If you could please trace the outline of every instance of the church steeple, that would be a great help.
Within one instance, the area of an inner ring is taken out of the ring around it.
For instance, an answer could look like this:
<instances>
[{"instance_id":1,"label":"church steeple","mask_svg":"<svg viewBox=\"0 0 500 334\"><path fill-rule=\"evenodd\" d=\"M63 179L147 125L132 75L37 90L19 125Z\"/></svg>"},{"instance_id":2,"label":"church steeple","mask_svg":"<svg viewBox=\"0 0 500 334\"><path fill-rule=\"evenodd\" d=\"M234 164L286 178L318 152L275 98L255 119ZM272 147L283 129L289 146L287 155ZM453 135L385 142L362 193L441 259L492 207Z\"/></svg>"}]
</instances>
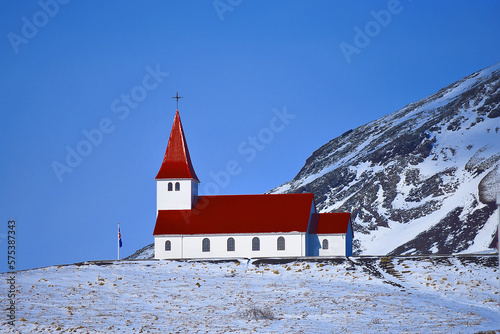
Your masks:
<instances>
[{"instance_id":1,"label":"church steeple","mask_svg":"<svg viewBox=\"0 0 500 334\"><path fill-rule=\"evenodd\" d=\"M184 132L180 118L179 112L177 109L163 161L159 171L155 179L157 180L162 179L192 179L198 182L200 182L194 170L191 160Z\"/></svg>"},{"instance_id":2,"label":"church steeple","mask_svg":"<svg viewBox=\"0 0 500 334\"><path fill-rule=\"evenodd\" d=\"M191 210L195 201L196 196L198 196L198 186L200 182L193 168L186 140L183 129L178 110L177 109L166 150L162 164L156 177L157 185L157 210Z\"/></svg>"}]
</instances>

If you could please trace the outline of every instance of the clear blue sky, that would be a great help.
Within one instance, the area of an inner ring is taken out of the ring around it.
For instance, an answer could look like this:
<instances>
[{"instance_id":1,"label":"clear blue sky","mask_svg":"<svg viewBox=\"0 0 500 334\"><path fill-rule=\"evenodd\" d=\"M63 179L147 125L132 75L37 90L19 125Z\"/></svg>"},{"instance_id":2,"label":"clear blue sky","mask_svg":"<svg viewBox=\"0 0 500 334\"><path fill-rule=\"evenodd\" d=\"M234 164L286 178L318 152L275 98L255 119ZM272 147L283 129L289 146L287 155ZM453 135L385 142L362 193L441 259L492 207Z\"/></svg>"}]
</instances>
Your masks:
<instances>
[{"instance_id":1,"label":"clear blue sky","mask_svg":"<svg viewBox=\"0 0 500 334\"><path fill-rule=\"evenodd\" d=\"M17 222L18 269L81 261L116 258L116 228L120 221L124 244L121 253L124 257L152 241L156 212L156 186L154 178L161 165L176 107L173 97L177 90L183 98L178 104L195 170L202 182L200 192L207 193L206 185L233 160L241 166L238 174L212 188L223 194L263 193L293 178L313 151L344 132L397 110L471 73L500 61L500 2L496 1L312 1L250 1L246 0L194 1L59 1L4 1L0 1L0 67L1 71L0 168L0 248L0 271L6 271L6 243L7 221L13 217ZM292 115L284 122L274 118L276 112L284 113ZM66 156L73 150L84 155L81 159ZM249 137L257 137L253 145Z\"/></svg>"}]
</instances>

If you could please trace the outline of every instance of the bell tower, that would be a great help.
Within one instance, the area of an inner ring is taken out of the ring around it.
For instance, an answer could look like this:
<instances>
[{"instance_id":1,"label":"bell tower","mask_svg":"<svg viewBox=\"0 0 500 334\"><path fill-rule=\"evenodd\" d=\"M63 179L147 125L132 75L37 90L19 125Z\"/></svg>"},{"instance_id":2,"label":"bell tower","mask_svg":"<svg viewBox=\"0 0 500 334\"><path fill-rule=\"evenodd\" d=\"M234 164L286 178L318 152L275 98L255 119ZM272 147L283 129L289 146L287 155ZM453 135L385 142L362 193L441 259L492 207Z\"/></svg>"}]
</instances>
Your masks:
<instances>
[{"instance_id":1,"label":"bell tower","mask_svg":"<svg viewBox=\"0 0 500 334\"><path fill-rule=\"evenodd\" d=\"M196 196L198 195L198 186L200 182L193 168L178 109L175 116L163 161L159 171L155 179L157 182L157 214L159 210L191 210Z\"/></svg>"}]
</instances>

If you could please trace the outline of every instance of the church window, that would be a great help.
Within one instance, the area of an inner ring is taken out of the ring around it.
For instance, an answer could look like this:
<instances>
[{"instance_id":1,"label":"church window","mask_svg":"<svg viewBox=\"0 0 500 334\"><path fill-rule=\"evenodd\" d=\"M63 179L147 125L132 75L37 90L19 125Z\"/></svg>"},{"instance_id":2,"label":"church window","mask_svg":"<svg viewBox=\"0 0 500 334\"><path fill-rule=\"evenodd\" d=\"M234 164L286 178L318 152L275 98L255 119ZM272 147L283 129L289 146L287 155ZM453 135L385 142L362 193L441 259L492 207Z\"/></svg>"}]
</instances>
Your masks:
<instances>
[{"instance_id":1,"label":"church window","mask_svg":"<svg viewBox=\"0 0 500 334\"><path fill-rule=\"evenodd\" d=\"M277 240L277 250L285 250L285 241L284 237L280 236Z\"/></svg>"},{"instance_id":2,"label":"church window","mask_svg":"<svg viewBox=\"0 0 500 334\"><path fill-rule=\"evenodd\" d=\"M254 237L252 240L252 251L260 251L260 239L258 237Z\"/></svg>"},{"instance_id":3,"label":"church window","mask_svg":"<svg viewBox=\"0 0 500 334\"><path fill-rule=\"evenodd\" d=\"M210 240L208 238L204 238L202 241L202 252L210 252Z\"/></svg>"},{"instance_id":4,"label":"church window","mask_svg":"<svg viewBox=\"0 0 500 334\"><path fill-rule=\"evenodd\" d=\"M175 191L180 191L180 184L181 183L177 182L175 184Z\"/></svg>"},{"instance_id":5,"label":"church window","mask_svg":"<svg viewBox=\"0 0 500 334\"><path fill-rule=\"evenodd\" d=\"M172 191L173 190L173 186L172 182L169 182L168 185L168 191Z\"/></svg>"},{"instance_id":6,"label":"church window","mask_svg":"<svg viewBox=\"0 0 500 334\"><path fill-rule=\"evenodd\" d=\"M165 243L165 251L171 251L171 241L169 240L168 239Z\"/></svg>"},{"instance_id":7,"label":"church window","mask_svg":"<svg viewBox=\"0 0 500 334\"><path fill-rule=\"evenodd\" d=\"M234 238L231 237L227 239L227 251L235 251L235 242Z\"/></svg>"},{"instance_id":8,"label":"church window","mask_svg":"<svg viewBox=\"0 0 500 334\"><path fill-rule=\"evenodd\" d=\"M328 249L329 247L329 243L327 239L323 239L322 244L322 248L324 249Z\"/></svg>"}]
</instances>

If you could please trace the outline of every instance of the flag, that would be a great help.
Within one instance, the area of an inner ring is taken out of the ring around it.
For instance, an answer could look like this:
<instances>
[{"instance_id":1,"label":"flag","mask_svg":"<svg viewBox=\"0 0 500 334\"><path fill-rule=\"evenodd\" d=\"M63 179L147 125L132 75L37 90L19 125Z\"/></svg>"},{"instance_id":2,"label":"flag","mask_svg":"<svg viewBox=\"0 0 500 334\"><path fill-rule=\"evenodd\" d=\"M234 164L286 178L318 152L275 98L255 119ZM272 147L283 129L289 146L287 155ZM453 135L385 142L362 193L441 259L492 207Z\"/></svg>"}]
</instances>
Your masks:
<instances>
[{"instance_id":1,"label":"flag","mask_svg":"<svg viewBox=\"0 0 500 334\"><path fill-rule=\"evenodd\" d=\"M120 226L118 229L118 234L119 246L121 249L122 245L122 241L121 237Z\"/></svg>"}]
</instances>

